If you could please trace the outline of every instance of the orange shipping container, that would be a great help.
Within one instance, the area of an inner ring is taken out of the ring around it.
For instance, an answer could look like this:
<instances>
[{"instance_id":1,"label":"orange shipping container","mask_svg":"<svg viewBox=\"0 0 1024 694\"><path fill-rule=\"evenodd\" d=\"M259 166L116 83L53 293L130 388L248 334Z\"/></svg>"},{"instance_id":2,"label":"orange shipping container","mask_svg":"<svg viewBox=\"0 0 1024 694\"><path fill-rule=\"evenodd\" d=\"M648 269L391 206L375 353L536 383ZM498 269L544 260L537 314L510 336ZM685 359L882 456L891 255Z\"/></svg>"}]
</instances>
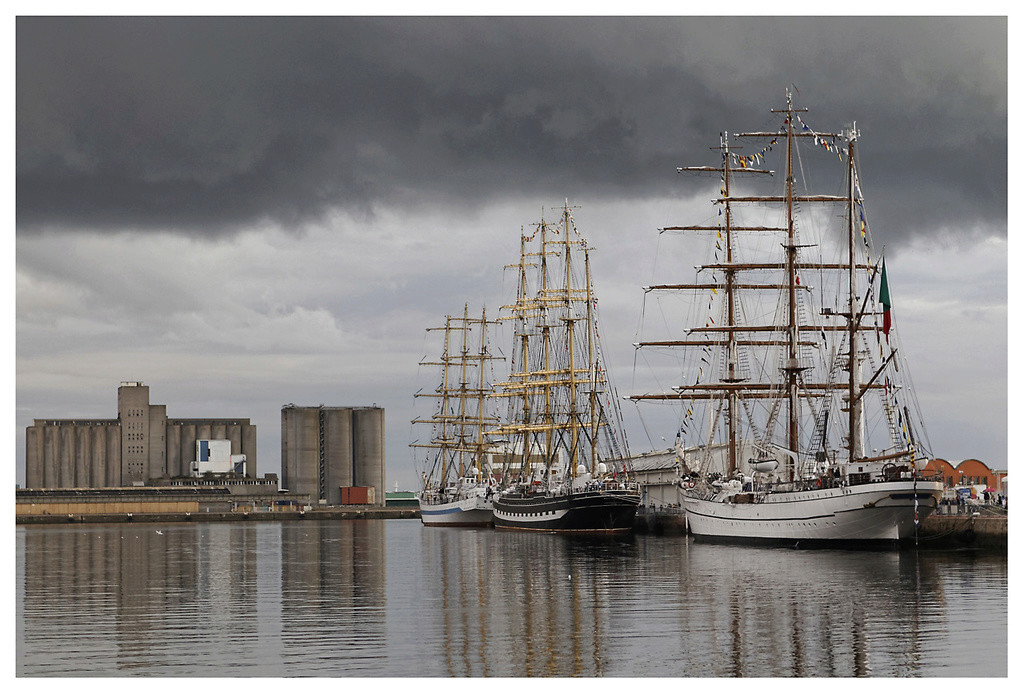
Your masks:
<instances>
[{"instance_id":1,"label":"orange shipping container","mask_svg":"<svg viewBox=\"0 0 1024 694\"><path fill-rule=\"evenodd\" d=\"M372 487L341 487L341 501L342 505L366 505L375 503L375 489Z\"/></svg>"}]
</instances>

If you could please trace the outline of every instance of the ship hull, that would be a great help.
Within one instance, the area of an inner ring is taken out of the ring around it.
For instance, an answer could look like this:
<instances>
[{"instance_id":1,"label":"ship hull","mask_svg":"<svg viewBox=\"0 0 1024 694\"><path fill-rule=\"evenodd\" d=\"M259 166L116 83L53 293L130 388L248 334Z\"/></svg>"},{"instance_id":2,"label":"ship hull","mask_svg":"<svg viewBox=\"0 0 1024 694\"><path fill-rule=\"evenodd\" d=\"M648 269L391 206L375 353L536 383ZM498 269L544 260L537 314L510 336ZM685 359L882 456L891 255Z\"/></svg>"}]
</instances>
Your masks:
<instances>
[{"instance_id":1,"label":"ship hull","mask_svg":"<svg viewBox=\"0 0 1024 694\"><path fill-rule=\"evenodd\" d=\"M497 530L521 530L556 533L601 534L624 533L632 530L640 499L638 494L618 491L592 491L569 495L551 495L504 496L494 502L494 525Z\"/></svg>"},{"instance_id":2,"label":"ship hull","mask_svg":"<svg viewBox=\"0 0 1024 694\"><path fill-rule=\"evenodd\" d=\"M424 526L437 527L486 527L491 525L493 517L493 501L480 496L475 495L443 503L435 503L420 501L420 509L421 521Z\"/></svg>"},{"instance_id":3,"label":"ship hull","mask_svg":"<svg viewBox=\"0 0 1024 694\"><path fill-rule=\"evenodd\" d=\"M696 540L757 544L786 544L803 546L892 544L912 540L915 536L917 523L935 510L942 493L942 483L903 480L796 492L777 492L769 494L760 503L736 503L701 499L685 491L682 500L690 532Z\"/></svg>"}]
</instances>

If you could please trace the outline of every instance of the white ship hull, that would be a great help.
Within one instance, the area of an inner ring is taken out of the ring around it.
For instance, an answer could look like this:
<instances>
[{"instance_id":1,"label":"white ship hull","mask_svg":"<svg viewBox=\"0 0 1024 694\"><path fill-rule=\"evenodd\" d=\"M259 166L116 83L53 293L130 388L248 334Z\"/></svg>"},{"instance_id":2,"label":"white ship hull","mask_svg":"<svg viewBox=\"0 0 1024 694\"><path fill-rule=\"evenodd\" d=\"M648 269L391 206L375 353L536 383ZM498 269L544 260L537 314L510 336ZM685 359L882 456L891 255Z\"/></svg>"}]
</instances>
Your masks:
<instances>
[{"instance_id":1,"label":"white ship hull","mask_svg":"<svg viewBox=\"0 0 1024 694\"><path fill-rule=\"evenodd\" d=\"M914 538L916 529L915 514L920 521L934 511L943 491L941 482L901 480L795 492L772 492L757 503L734 503L727 501L701 499L688 490L682 498L690 531L697 539L760 543L818 542L825 543L900 541Z\"/></svg>"},{"instance_id":2,"label":"white ship hull","mask_svg":"<svg viewBox=\"0 0 1024 694\"><path fill-rule=\"evenodd\" d=\"M473 495L442 503L433 503L420 499L420 512L423 525L428 526L469 527L483 527L491 525L493 518L493 501L478 495Z\"/></svg>"}]
</instances>

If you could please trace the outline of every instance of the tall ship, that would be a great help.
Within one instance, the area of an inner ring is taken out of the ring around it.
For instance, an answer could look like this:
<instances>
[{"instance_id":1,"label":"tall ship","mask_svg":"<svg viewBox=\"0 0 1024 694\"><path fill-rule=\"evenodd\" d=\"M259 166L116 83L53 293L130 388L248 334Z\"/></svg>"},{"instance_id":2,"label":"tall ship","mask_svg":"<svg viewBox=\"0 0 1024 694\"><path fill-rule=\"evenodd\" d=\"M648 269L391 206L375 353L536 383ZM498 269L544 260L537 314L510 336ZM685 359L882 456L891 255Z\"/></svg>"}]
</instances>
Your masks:
<instances>
[{"instance_id":1,"label":"tall ship","mask_svg":"<svg viewBox=\"0 0 1024 694\"><path fill-rule=\"evenodd\" d=\"M499 358L491 353L488 342L488 326L495 322L487 320L486 309L482 309L480 318L470 317L467 303L461 316L447 316L443 327L427 329L443 331L443 347L439 361L421 361L420 366L438 367L441 381L433 392L415 394L435 401L429 419L414 419L411 423L431 426L430 442L409 444L426 451L421 469L422 488L418 495L422 523L427 526L482 527L491 525L495 487L484 431L500 421L487 409L487 396L493 392L490 362Z\"/></svg>"},{"instance_id":2,"label":"tall ship","mask_svg":"<svg viewBox=\"0 0 1024 694\"><path fill-rule=\"evenodd\" d=\"M578 231L568 201L555 224L541 220L531 235L522 235L517 269L518 283L515 303L504 307L501 319L513 324L513 353L508 381L499 384L495 397L508 399L508 414L503 423L490 432L496 443L500 441L505 451L501 492L494 502L494 526L499 529L570 533L615 533L631 531L640 499L638 486L630 475L618 401L608 379L599 339L597 304L591 280L589 246Z\"/></svg>"},{"instance_id":3,"label":"tall ship","mask_svg":"<svg viewBox=\"0 0 1024 694\"><path fill-rule=\"evenodd\" d=\"M919 521L935 509L942 492L941 482L921 477L930 453L895 326L884 260L873 242L858 168L856 123L837 132L817 131L787 90L785 108L772 109L765 130L719 136L717 165L680 167L679 174L711 174L719 183L709 216L698 225L665 227L662 232L705 240L706 255L693 280L645 287L645 304L684 306L686 333L636 343L638 349L674 359L675 379L682 370L683 382L667 390L630 396L637 402L661 401L680 404L676 446L681 501L691 533L698 539L800 545L905 541L916 537ZM821 166L827 173L812 179Z\"/></svg>"}]
</instances>

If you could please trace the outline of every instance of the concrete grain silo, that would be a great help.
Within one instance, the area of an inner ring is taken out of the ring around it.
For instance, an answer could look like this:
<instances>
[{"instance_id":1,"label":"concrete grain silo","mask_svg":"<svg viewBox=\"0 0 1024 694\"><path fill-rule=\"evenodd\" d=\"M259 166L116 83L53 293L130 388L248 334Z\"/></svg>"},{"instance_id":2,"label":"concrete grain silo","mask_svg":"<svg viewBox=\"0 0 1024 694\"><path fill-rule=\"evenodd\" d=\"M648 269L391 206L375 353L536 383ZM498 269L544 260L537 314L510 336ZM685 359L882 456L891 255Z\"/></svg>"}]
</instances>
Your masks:
<instances>
[{"instance_id":1,"label":"concrete grain silo","mask_svg":"<svg viewBox=\"0 0 1024 694\"><path fill-rule=\"evenodd\" d=\"M97 488L105 487L106 482L107 471L108 462L106 456L106 432L107 426L103 424L97 423L92 426L91 441L92 450L91 455L91 474L90 487Z\"/></svg>"},{"instance_id":2,"label":"concrete grain silo","mask_svg":"<svg viewBox=\"0 0 1024 694\"><path fill-rule=\"evenodd\" d=\"M281 470L282 474L281 487L293 492L309 494L310 500L315 504L320 497L318 461L319 457L318 446L318 412L313 408L300 408L286 405L281 412L281 433L282 455Z\"/></svg>"},{"instance_id":3,"label":"concrete grain silo","mask_svg":"<svg viewBox=\"0 0 1024 694\"><path fill-rule=\"evenodd\" d=\"M384 410L380 408L365 408L285 405L282 409L281 431L282 449L282 487L292 492L309 495L311 502L332 505L363 502L345 501L344 490L354 487L373 487L373 504L383 505L384 457Z\"/></svg>"},{"instance_id":4,"label":"concrete grain silo","mask_svg":"<svg viewBox=\"0 0 1024 694\"><path fill-rule=\"evenodd\" d=\"M149 403L149 387L140 382L121 382L117 395L117 419L34 419L32 425L26 428L26 488L97 488L152 484L168 478L188 475L195 456L197 438L208 438L212 432L231 437L232 454L246 455L246 477L256 477L256 427L247 419L168 419L165 405Z\"/></svg>"},{"instance_id":5,"label":"concrete grain silo","mask_svg":"<svg viewBox=\"0 0 1024 694\"><path fill-rule=\"evenodd\" d=\"M327 488L327 503L333 505L342 504L340 488L353 486L353 439L352 412L351 408L320 408L321 426L323 441L323 455L322 460L325 467L325 480Z\"/></svg>"},{"instance_id":6,"label":"concrete grain silo","mask_svg":"<svg viewBox=\"0 0 1024 694\"><path fill-rule=\"evenodd\" d=\"M382 505L384 498L384 408L356 408L353 412L354 444L354 457L353 486L375 488L375 502Z\"/></svg>"},{"instance_id":7,"label":"concrete grain silo","mask_svg":"<svg viewBox=\"0 0 1024 694\"><path fill-rule=\"evenodd\" d=\"M121 486L121 438L120 427L116 426L105 427L106 431L106 447L107 453L106 486L111 487Z\"/></svg>"},{"instance_id":8,"label":"concrete grain silo","mask_svg":"<svg viewBox=\"0 0 1024 694\"><path fill-rule=\"evenodd\" d=\"M183 467L181 444L181 425L168 424L166 431L167 469L169 477L175 477L187 474L187 464Z\"/></svg>"}]
</instances>

